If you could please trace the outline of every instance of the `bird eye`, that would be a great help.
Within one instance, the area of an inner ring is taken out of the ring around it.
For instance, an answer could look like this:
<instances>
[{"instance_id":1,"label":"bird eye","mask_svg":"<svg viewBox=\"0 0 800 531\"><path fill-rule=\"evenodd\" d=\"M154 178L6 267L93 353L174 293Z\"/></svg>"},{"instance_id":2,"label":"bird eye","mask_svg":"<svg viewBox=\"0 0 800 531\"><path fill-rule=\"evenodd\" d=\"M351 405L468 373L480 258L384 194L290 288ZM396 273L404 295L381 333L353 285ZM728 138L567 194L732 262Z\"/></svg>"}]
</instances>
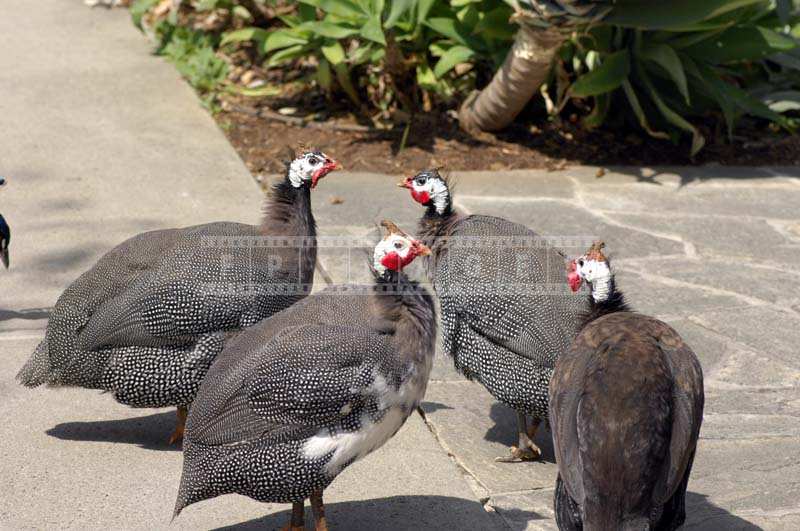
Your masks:
<instances>
[{"instance_id":1,"label":"bird eye","mask_svg":"<svg viewBox=\"0 0 800 531\"><path fill-rule=\"evenodd\" d=\"M417 186L421 186L427 183L425 178L420 178L415 180L415 182Z\"/></svg>"},{"instance_id":2,"label":"bird eye","mask_svg":"<svg viewBox=\"0 0 800 531\"><path fill-rule=\"evenodd\" d=\"M583 259L579 259L577 262L579 267L583 267L584 265L584 261Z\"/></svg>"},{"instance_id":3,"label":"bird eye","mask_svg":"<svg viewBox=\"0 0 800 531\"><path fill-rule=\"evenodd\" d=\"M308 160L311 165L316 165L319 163L319 159L317 157L313 156L308 159Z\"/></svg>"},{"instance_id":4,"label":"bird eye","mask_svg":"<svg viewBox=\"0 0 800 531\"><path fill-rule=\"evenodd\" d=\"M394 248L400 250L398 249L402 249L404 246L403 242L399 241L395 241L397 242L394 242Z\"/></svg>"}]
</instances>

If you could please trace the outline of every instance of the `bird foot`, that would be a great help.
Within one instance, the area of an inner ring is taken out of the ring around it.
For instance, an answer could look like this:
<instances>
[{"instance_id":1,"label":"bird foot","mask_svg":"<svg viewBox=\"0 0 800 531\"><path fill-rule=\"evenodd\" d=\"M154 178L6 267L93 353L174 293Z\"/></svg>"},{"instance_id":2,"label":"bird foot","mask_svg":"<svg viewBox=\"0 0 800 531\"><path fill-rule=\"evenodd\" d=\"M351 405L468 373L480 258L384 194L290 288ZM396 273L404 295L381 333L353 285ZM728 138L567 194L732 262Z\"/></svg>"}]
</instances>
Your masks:
<instances>
[{"instance_id":1,"label":"bird foot","mask_svg":"<svg viewBox=\"0 0 800 531\"><path fill-rule=\"evenodd\" d=\"M182 426L178 426L172 434L169 439L168 444L171 445L177 444L183 440L184 433L184 429Z\"/></svg>"},{"instance_id":2,"label":"bird foot","mask_svg":"<svg viewBox=\"0 0 800 531\"><path fill-rule=\"evenodd\" d=\"M512 463L517 463L525 461L534 461L539 459L541 455L541 451L537 446L533 445L527 448L519 448L513 445L510 449L510 456L502 456L495 458L495 462Z\"/></svg>"},{"instance_id":3,"label":"bird foot","mask_svg":"<svg viewBox=\"0 0 800 531\"><path fill-rule=\"evenodd\" d=\"M177 408L176 423L176 427L174 431L170 437L168 443L170 445L176 444L182 441L184 436L185 426L186 421L188 414L188 410L185 406L181 406Z\"/></svg>"}]
</instances>

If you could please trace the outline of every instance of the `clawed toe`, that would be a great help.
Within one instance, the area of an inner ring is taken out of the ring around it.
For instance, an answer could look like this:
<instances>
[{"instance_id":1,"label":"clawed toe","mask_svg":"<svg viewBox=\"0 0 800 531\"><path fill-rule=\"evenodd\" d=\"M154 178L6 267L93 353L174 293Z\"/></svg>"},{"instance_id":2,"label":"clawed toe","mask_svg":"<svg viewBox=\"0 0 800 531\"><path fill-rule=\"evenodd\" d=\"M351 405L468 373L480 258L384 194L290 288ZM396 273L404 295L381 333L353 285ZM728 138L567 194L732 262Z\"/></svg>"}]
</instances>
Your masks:
<instances>
[{"instance_id":1,"label":"clawed toe","mask_svg":"<svg viewBox=\"0 0 800 531\"><path fill-rule=\"evenodd\" d=\"M510 449L510 456L502 456L495 458L495 462L510 463L517 463L525 461L534 461L539 459L541 455L540 449L534 445L524 449L513 446Z\"/></svg>"}]
</instances>

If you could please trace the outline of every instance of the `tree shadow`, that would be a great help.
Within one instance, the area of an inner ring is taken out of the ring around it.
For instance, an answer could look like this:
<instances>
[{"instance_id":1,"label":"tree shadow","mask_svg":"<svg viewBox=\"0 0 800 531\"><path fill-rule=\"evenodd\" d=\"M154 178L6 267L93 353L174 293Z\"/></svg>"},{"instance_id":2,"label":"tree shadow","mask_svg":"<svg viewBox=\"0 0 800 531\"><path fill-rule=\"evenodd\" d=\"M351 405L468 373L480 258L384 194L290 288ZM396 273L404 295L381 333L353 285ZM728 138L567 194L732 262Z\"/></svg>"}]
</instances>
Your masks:
<instances>
[{"instance_id":1,"label":"tree shadow","mask_svg":"<svg viewBox=\"0 0 800 531\"><path fill-rule=\"evenodd\" d=\"M716 531L722 529L732 531L760 531L762 528L711 503L705 495L687 491L686 500L686 520L681 529L700 531Z\"/></svg>"},{"instance_id":2,"label":"tree shadow","mask_svg":"<svg viewBox=\"0 0 800 531\"><path fill-rule=\"evenodd\" d=\"M0 321L15 319L31 320L48 319L53 308L47 308L30 308L18 310L9 310L0 308Z\"/></svg>"},{"instance_id":3,"label":"tree shadow","mask_svg":"<svg viewBox=\"0 0 800 531\"><path fill-rule=\"evenodd\" d=\"M168 440L175 427L176 417L175 412L165 412L139 417L126 419L99 421L81 421L61 423L46 431L47 435L63 440L80 441L105 442L133 444L145 449L165 451L177 451L181 450L181 445L169 445Z\"/></svg>"},{"instance_id":4,"label":"tree shadow","mask_svg":"<svg viewBox=\"0 0 800 531\"><path fill-rule=\"evenodd\" d=\"M484 436L484 440L501 443L507 446L518 445L517 420L517 416L515 411L508 407L500 403L494 403L491 407L489 415L494 425L487 430ZM548 425L544 423L539 426L534 442L542 450L542 455L541 459L546 462L555 463L555 458L551 432Z\"/></svg>"},{"instance_id":5,"label":"tree shadow","mask_svg":"<svg viewBox=\"0 0 800 531\"><path fill-rule=\"evenodd\" d=\"M444 496L406 495L376 499L325 504L325 512L329 527L333 530L364 531L371 531L379 529L388 531L456 529L487 530L494 530L500 527L493 522L494 517L486 512L480 503L473 500ZM283 511L230 526L219 528L215 531L274 530L281 529L290 519L291 511L287 509ZM313 529L313 518L308 505L305 513L306 529Z\"/></svg>"}]
</instances>

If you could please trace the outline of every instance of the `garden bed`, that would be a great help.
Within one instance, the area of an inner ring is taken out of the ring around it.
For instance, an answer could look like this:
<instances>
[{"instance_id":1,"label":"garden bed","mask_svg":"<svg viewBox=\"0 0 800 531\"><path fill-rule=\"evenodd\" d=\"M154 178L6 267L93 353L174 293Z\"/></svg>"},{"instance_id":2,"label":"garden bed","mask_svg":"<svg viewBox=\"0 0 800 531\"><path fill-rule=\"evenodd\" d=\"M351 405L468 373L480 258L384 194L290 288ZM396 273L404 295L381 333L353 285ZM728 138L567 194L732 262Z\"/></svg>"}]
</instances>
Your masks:
<instances>
[{"instance_id":1,"label":"garden bed","mask_svg":"<svg viewBox=\"0 0 800 531\"><path fill-rule=\"evenodd\" d=\"M442 166L450 170L559 169L569 165L583 164L603 166L620 165L700 165L712 163L752 166L771 165L800 165L800 136L778 135L755 127L739 131L740 136L730 144L709 145L694 158L689 158L687 146L649 138L638 131L595 131L590 133L568 123L555 124L546 122L539 126L514 125L505 132L476 139L460 131L456 121L446 115L430 115L416 118L404 149L398 152L403 130L371 132L337 130L338 121L318 122L312 127L301 127L231 109L241 106L223 105L226 109L216 115L218 122L245 163L254 175L283 171L282 161L287 159L287 150L301 143L320 147L344 163L347 170L389 173L407 173L423 167Z\"/></svg>"}]
</instances>

